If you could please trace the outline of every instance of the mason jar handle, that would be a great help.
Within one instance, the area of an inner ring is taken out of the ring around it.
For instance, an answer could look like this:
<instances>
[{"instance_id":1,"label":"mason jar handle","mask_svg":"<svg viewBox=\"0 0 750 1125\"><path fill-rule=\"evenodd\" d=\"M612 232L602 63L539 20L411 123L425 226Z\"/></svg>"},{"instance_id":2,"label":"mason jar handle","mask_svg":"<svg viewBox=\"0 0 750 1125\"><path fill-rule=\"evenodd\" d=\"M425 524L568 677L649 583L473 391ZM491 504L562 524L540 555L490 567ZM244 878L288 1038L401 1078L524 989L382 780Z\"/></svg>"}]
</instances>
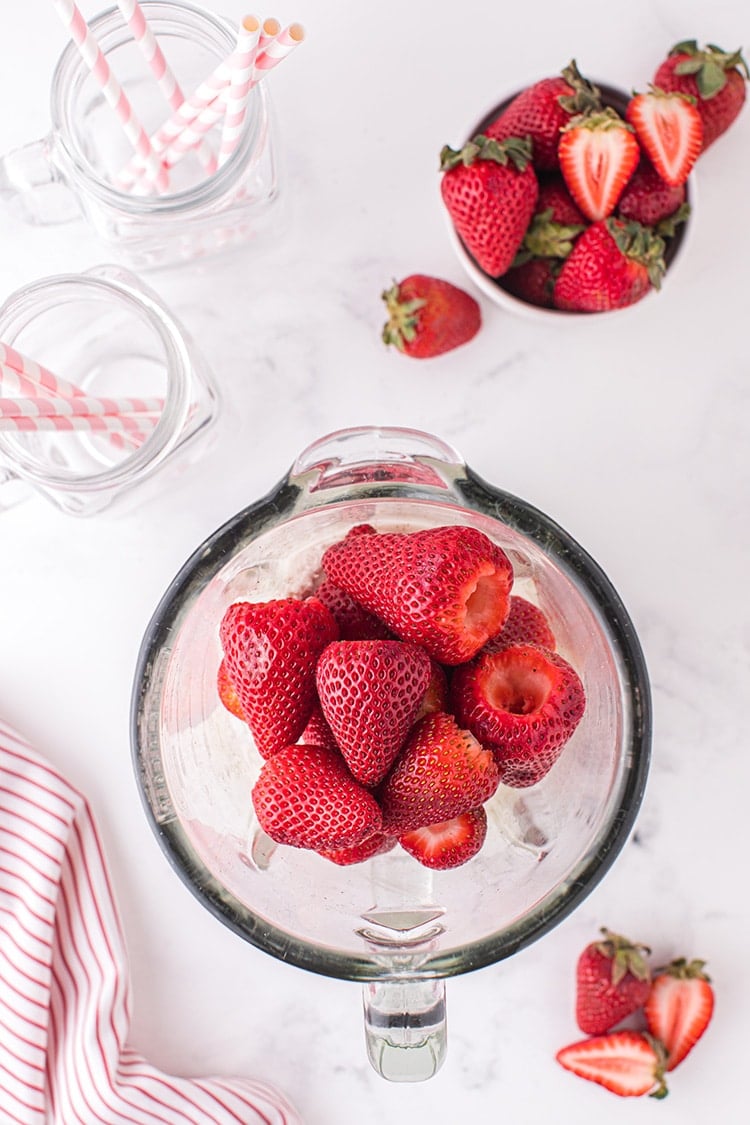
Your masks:
<instances>
[{"instance_id":1,"label":"mason jar handle","mask_svg":"<svg viewBox=\"0 0 750 1125\"><path fill-rule=\"evenodd\" d=\"M0 464L0 512L13 507L29 497L31 490L29 485L4 465Z\"/></svg>"},{"instance_id":2,"label":"mason jar handle","mask_svg":"<svg viewBox=\"0 0 750 1125\"><path fill-rule=\"evenodd\" d=\"M451 492L456 477L463 474L465 467L462 457L453 447L433 435L413 429L394 427L360 427L340 430L325 436L308 446L297 458L291 472L291 479L308 494L360 485L399 483Z\"/></svg>"},{"instance_id":3,"label":"mason jar handle","mask_svg":"<svg viewBox=\"0 0 750 1125\"><path fill-rule=\"evenodd\" d=\"M80 216L81 212L75 197L65 182L53 158L51 137L47 137L11 151L0 159L0 200L26 222L32 225L44 226L66 223Z\"/></svg>"}]
</instances>

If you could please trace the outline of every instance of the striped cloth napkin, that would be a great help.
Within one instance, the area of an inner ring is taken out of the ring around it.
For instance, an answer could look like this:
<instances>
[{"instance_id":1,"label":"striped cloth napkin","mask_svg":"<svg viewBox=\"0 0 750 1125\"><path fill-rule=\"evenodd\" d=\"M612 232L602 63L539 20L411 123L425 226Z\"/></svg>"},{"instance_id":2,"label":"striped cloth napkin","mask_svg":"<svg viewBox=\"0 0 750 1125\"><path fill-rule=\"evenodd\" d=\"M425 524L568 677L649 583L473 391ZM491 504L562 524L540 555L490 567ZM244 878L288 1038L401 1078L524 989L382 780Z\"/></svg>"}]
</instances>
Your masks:
<instances>
[{"instance_id":1,"label":"striped cloth napkin","mask_svg":"<svg viewBox=\"0 0 750 1125\"><path fill-rule=\"evenodd\" d=\"M15 733L0 722L0 1120L5 1125L283 1125L303 1125L297 1112L278 1091L261 1082L243 1079L173 1077L160 1072L127 1045L129 1026L129 978L123 939L99 834L86 800Z\"/></svg>"}]
</instances>

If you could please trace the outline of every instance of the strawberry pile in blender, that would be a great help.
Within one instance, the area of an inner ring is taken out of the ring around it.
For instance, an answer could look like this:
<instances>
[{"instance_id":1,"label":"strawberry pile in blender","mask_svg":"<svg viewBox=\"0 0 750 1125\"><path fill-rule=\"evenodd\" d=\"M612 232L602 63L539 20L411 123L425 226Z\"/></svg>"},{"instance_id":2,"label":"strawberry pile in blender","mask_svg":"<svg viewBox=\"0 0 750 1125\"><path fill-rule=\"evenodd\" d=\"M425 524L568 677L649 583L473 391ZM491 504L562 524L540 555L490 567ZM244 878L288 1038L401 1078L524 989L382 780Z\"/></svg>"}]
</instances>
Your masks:
<instances>
[{"instance_id":1,"label":"strawberry pile in blender","mask_svg":"<svg viewBox=\"0 0 750 1125\"><path fill-rule=\"evenodd\" d=\"M586 709L584 687L574 668L559 655L550 624L538 606L513 593L514 570L504 550L473 526L447 526L409 532L380 532L364 523L324 550L320 583L311 595L259 602L239 601L227 607L219 627L223 656L217 675L218 694L226 709L247 725L263 763L251 797L260 826L276 843L312 850L340 866L358 863L398 846L432 870L452 868L469 861L482 847L488 830L485 806L500 785L521 788L537 784L555 764Z\"/></svg>"}]
</instances>

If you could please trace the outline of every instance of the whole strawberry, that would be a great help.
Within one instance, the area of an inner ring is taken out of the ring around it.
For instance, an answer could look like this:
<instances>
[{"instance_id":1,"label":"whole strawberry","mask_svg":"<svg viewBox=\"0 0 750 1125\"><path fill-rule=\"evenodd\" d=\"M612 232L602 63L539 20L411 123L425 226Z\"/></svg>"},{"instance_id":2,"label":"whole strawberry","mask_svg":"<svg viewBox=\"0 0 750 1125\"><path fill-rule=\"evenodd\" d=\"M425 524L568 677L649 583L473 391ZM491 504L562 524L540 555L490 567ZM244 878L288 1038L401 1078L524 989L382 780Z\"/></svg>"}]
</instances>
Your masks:
<instances>
[{"instance_id":1,"label":"whole strawberry","mask_svg":"<svg viewBox=\"0 0 750 1125\"><path fill-rule=\"evenodd\" d=\"M286 747L278 751L264 763L252 792L252 801L260 826L277 843L319 851L356 847L380 831L382 819L379 807L373 796L353 779L339 753L324 747L298 745Z\"/></svg>"},{"instance_id":2,"label":"whole strawberry","mask_svg":"<svg viewBox=\"0 0 750 1125\"><path fill-rule=\"evenodd\" d=\"M331 850L319 850L320 855L339 866L348 866L363 862L378 855L385 854L393 849L397 842L397 837L387 835L381 830L379 830L359 844L346 848L339 848Z\"/></svg>"},{"instance_id":3,"label":"whole strawberry","mask_svg":"<svg viewBox=\"0 0 750 1125\"><path fill-rule=\"evenodd\" d=\"M387 624L400 639L422 646L439 663L454 665L471 658L504 624L513 577L512 567L506 554L483 533L469 526L447 526L406 533L374 533L350 535L326 549L322 565L332 581Z\"/></svg>"},{"instance_id":4,"label":"whole strawberry","mask_svg":"<svg viewBox=\"0 0 750 1125\"><path fill-rule=\"evenodd\" d=\"M546 307L553 307L554 285L564 259L570 254L576 238L585 228L585 221L567 224L554 218L555 211L567 210L559 197L542 211L539 204L525 235L512 267L502 278L503 288L531 304ZM570 199L570 209L578 212L576 205Z\"/></svg>"},{"instance_id":5,"label":"whole strawberry","mask_svg":"<svg viewBox=\"0 0 750 1125\"><path fill-rule=\"evenodd\" d=\"M383 327L382 338L387 345L393 345L405 355L422 359L436 357L469 342L477 333L481 325L481 312L477 301L463 290L446 281L419 274L411 275L382 293L389 319Z\"/></svg>"},{"instance_id":6,"label":"whole strawberry","mask_svg":"<svg viewBox=\"0 0 750 1125\"><path fill-rule=\"evenodd\" d=\"M452 819L480 806L493 795L499 782L499 774L492 752L484 748L469 731L461 729L451 714L435 711L418 722L378 792L386 832L402 835L415 829Z\"/></svg>"},{"instance_id":7,"label":"whole strawberry","mask_svg":"<svg viewBox=\"0 0 750 1125\"><path fill-rule=\"evenodd\" d=\"M452 676L450 697L458 724L470 730L483 745L492 749L504 784L517 788L528 787L537 783L549 772L578 725L585 708L585 693L580 679L570 664L559 655L529 644L514 644L491 651L483 650L476 659L457 668Z\"/></svg>"},{"instance_id":8,"label":"whole strawberry","mask_svg":"<svg viewBox=\"0 0 750 1125\"><path fill-rule=\"evenodd\" d=\"M531 258L512 268L502 277L502 288L526 303L539 307L554 308L554 287L563 259L543 257L541 258Z\"/></svg>"},{"instance_id":9,"label":"whole strawberry","mask_svg":"<svg viewBox=\"0 0 750 1125\"><path fill-rule=\"evenodd\" d=\"M592 312L612 310L629 306L642 298L652 288L659 288L666 267L664 259L664 241L647 227L633 221L624 221L611 217L593 224L581 235L558 275L554 290L555 307L563 310Z\"/></svg>"},{"instance_id":10,"label":"whole strawberry","mask_svg":"<svg viewBox=\"0 0 750 1125\"><path fill-rule=\"evenodd\" d=\"M673 186L664 182L648 160L642 159L638 167L628 183L617 205L617 213L620 218L635 221L646 226L655 226L668 217L674 215L686 202L686 189L684 184Z\"/></svg>"},{"instance_id":11,"label":"whole strawberry","mask_svg":"<svg viewBox=\"0 0 750 1125\"><path fill-rule=\"evenodd\" d=\"M531 140L533 163L538 170L550 170L558 167L558 145L561 130L575 115L600 106L600 91L580 75L574 59L558 76L540 80L517 95L506 108L486 129L487 136L500 140L510 137L527 137Z\"/></svg>"},{"instance_id":12,"label":"whole strawberry","mask_svg":"<svg viewBox=\"0 0 750 1125\"><path fill-rule=\"evenodd\" d=\"M547 617L538 606L518 595L512 595L510 599L510 610L502 630L484 648L483 652L491 652L515 644L533 644L551 651L556 649L556 641Z\"/></svg>"},{"instance_id":13,"label":"whole strawberry","mask_svg":"<svg viewBox=\"0 0 750 1125\"><path fill-rule=\"evenodd\" d=\"M650 951L647 947L632 943L627 939L602 927L602 939L589 944L580 955L576 969L576 1019L580 1030L591 1035L604 1034L646 1003L651 989L651 975L646 957Z\"/></svg>"},{"instance_id":14,"label":"whole strawberry","mask_svg":"<svg viewBox=\"0 0 750 1125\"><path fill-rule=\"evenodd\" d=\"M696 40L687 40L677 44L658 68L653 79L653 85L666 92L678 92L693 97L703 123L703 152L729 128L741 111L746 98L746 83L749 68L740 51L726 52L712 44L700 49Z\"/></svg>"},{"instance_id":15,"label":"whole strawberry","mask_svg":"<svg viewBox=\"0 0 750 1125\"><path fill-rule=\"evenodd\" d=\"M512 136L500 142L479 133L459 151L445 146L441 153L441 195L458 235L479 266L492 277L501 276L510 268L534 211L538 193L538 183L531 161L531 143L527 140Z\"/></svg>"},{"instance_id":16,"label":"whole strawberry","mask_svg":"<svg viewBox=\"0 0 750 1125\"><path fill-rule=\"evenodd\" d=\"M353 777L362 784L373 787L382 780L402 746L422 704L432 673L431 660L424 650L412 644L390 640L337 641L327 646L318 660L316 678L320 706Z\"/></svg>"},{"instance_id":17,"label":"whole strawberry","mask_svg":"<svg viewBox=\"0 0 750 1125\"><path fill-rule=\"evenodd\" d=\"M228 607L223 616L220 633L227 675L235 689L241 711L253 736L258 752L265 758L298 739L307 724L315 702L315 669L319 655L327 645L338 637L338 629L328 609L315 598L301 599L287 598L258 603L238 602Z\"/></svg>"},{"instance_id":18,"label":"whole strawberry","mask_svg":"<svg viewBox=\"0 0 750 1125\"><path fill-rule=\"evenodd\" d=\"M341 640L389 639L393 636L387 626L374 615L368 612L344 591L326 578L315 590L315 595L330 611L336 622Z\"/></svg>"}]
</instances>

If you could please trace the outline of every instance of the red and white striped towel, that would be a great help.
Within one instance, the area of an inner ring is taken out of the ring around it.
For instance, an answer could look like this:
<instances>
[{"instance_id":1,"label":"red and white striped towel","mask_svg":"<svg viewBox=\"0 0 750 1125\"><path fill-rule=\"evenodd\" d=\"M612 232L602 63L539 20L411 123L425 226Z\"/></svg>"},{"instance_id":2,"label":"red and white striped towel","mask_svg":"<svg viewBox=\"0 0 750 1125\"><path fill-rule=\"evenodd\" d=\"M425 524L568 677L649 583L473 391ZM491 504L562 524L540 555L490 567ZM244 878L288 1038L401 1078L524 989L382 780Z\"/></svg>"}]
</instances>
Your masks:
<instances>
[{"instance_id":1,"label":"red and white striped towel","mask_svg":"<svg viewBox=\"0 0 750 1125\"><path fill-rule=\"evenodd\" d=\"M191 1079L163 1074L126 1045L129 1026L129 977L122 934L97 827L85 799L15 733L0 723L0 1120L5 1125L293 1125L302 1125L298 1113L279 1092L263 1083L245 1079L205 1078Z\"/></svg>"}]
</instances>

